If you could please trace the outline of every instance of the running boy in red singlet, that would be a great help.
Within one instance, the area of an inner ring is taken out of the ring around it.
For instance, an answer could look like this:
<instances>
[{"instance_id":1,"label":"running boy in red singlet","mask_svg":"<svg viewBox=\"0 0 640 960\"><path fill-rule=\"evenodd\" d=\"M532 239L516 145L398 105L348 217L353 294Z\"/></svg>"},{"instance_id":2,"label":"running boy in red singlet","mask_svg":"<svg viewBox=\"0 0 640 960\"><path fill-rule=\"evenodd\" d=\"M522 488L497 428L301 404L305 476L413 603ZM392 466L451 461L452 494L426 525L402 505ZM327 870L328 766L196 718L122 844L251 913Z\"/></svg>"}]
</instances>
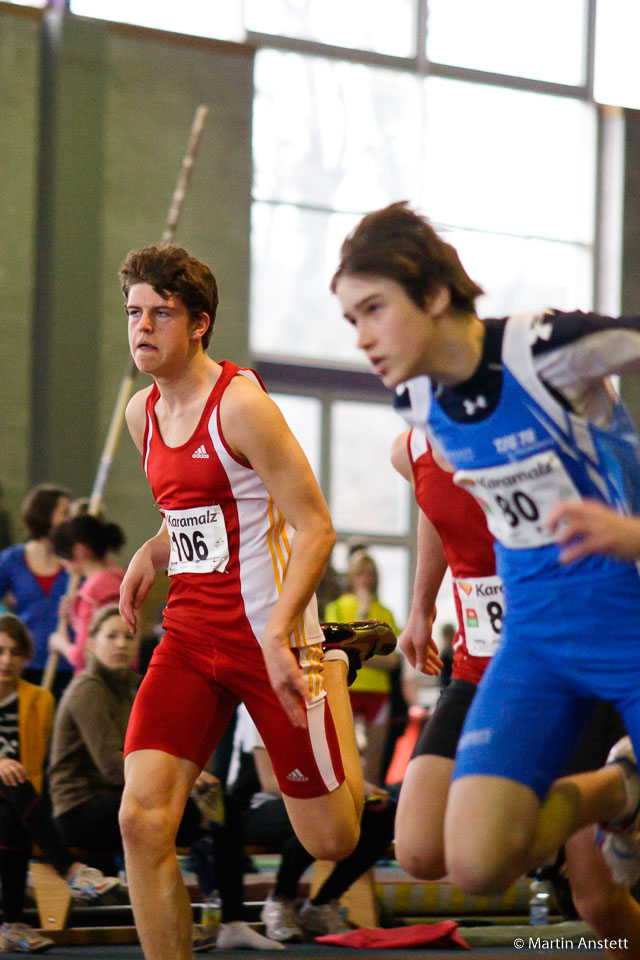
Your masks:
<instances>
[{"instance_id":1,"label":"running boy in red singlet","mask_svg":"<svg viewBox=\"0 0 640 960\"><path fill-rule=\"evenodd\" d=\"M134 554L121 588L121 612L130 629L158 570L167 568L171 581L162 641L155 652L133 708L125 749L125 788L120 816L132 905L145 955L154 960L190 960L190 906L177 863L174 840L186 799L227 724L236 702L245 701L272 758L292 823L301 841L317 858L342 859L357 843L362 802L362 781L346 686L346 665L339 659L322 666L322 640L314 594L335 539L325 502L302 451L255 374L226 361L217 364L205 354L217 308L217 285L209 268L176 246L131 251L121 271L129 325L129 345L137 367L155 380L131 399L126 419L163 519L161 530Z\"/></svg>"},{"instance_id":2,"label":"running boy in red singlet","mask_svg":"<svg viewBox=\"0 0 640 960\"><path fill-rule=\"evenodd\" d=\"M493 542L483 512L471 495L454 484L451 472L441 466L439 455L432 450L423 431L415 428L395 439L391 459L396 470L414 486L415 497L420 510L418 525L417 563L411 609L399 642L410 663L422 672L437 673L437 654L431 636L435 600L447 566L451 569L458 625L455 641L451 683L444 689L434 713L419 737L402 785L396 821L396 854L402 866L414 876L437 880L447 873L444 858L444 820L456 749L464 720L478 683L499 642L503 608L502 583L496 572Z\"/></svg>"}]
</instances>

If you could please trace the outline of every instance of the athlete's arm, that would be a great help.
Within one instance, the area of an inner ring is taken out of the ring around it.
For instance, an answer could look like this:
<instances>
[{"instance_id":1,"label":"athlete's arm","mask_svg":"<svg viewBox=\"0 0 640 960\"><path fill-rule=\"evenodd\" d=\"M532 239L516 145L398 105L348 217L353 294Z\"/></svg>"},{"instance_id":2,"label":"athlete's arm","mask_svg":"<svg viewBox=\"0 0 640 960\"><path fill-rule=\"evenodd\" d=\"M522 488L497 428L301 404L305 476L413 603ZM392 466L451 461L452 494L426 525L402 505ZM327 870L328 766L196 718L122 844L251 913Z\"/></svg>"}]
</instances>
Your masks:
<instances>
[{"instance_id":1,"label":"athlete's arm","mask_svg":"<svg viewBox=\"0 0 640 960\"><path fill-rule=\"evenodd\" d=\"M137 627L137 613L153 584L157 571L168 566L170 551L170 541L164 520L158 533L139 548L130 562L120 588L120 613L128 628L134 633ZM145 426L145 410L146 398L151 388L136 393L127 406L126 418L131 436L139 451L142 452Z\"/></svg>"},{"instance_id":2,"label":"athlete's arm","mask_svg":"<svg viewBox=\"0 0 640 960\"><path fill-rule=\"evenodd\" d=\"M306 726L306 712L300 698L309 699L309 693L291 649L289 639L312 598L329 559L335 538L327 506L308 462L277 406L261 389L244 377L235 377L221 400L220 412L223 434L234 453L247 461L260 477L279 510L294 530L289 563L279 598L273 608L261 641L271 683L292 723L302 727Z\"/></svg>"},{"instance_id":3,"label":"athlete's arm","mask_svg":"<svg viewBox=\"0 0 640 960\"><path fill-rule=\"evenodd\" d=\"M535 367L540 377L548 384L561 391L565 388L594 381L616 374L640 373L640 316L626 316L614 318L592 313L551 311L540 316L532 329L537 338L532 346Z\"/></svg>"},{"instance_id":4,"label":"athlete's arm","mask_svg":"<svg viewBox=\"0 0 640 960\"><path fill-rule=\"evenodd\" d=\"M547 524L560 544L565 545L560 555L560 562L568 563L585 556L595 554L607 554L624 561L631 561L640 557L640 517L623 515L603 503L588 498L577 502L562 501L553 506L547 518Z\"/></svg>"},{"instance_id":5,"label":"athlete's arm","mask_svg":"<svg viewBox=\"0 0 640 960\"><path fill-rule=\"evenodd\" d=\"M398 639L399 646L413 667L424 674L435 676L441 672L442 665L437 646L432 637L432 631L436 613L435 602L447 565L439 535L424 513L420 510L418 522L416 570L414 580L412 600L407 622Z\"/></svg>"},{"instance_id":6,"label":"athlete's arm","mask_svg":"<svg viewBox=\"0 0 640 960\"><path fill-rule=\"evenodd\" d=\"M442 667L437 646L432 637L432 629L435 616L435 602L447 565L439 535L424 513L420 510L418 523L417 546L417 561L411 606L407 622L398 639L400 648L412 666L421 672L430 675L438 675ZM408 431L396 438L392 447L391 458L392 466L413 485L413 474L407 446L409 436Z\"/></svg>"}]
</instances>

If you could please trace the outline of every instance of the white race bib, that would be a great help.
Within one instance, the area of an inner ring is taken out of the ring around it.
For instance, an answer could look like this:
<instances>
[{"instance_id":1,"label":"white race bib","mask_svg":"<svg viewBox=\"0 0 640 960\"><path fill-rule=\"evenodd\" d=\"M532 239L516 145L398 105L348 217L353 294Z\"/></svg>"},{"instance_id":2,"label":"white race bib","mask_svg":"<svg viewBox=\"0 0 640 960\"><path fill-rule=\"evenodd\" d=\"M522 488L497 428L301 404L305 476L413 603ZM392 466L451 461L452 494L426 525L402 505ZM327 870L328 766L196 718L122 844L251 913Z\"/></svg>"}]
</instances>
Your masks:
<instances>
[{"instance_id":1,"label":"white race bib","mask_svg":"<svg viewBox=\"0 0 640 960\"><path fill-rule=\"evenodd\" d=\"M554 543L554 536L544 522L551 507L559 500L581 500L580 495L558 455L553 451L546 451L521 460L493 467L456 471L454 481L473 495L485 511L489 529L496 539L505 546L514 549L532 548Z\"/></svg>"},{"instance_id":2,"label":"white race bib","mask_svg":"<svg viewBox=\"0 0 640 960\"><path fill-rule=\"evenodd\" d=\"M164 514L171 543L171 550L168 571L169 575L188 573L208 573L214 571L225 572L229 559L229 551L225 521L221 508L218 504L179 510L165 510Z\"/></svg>"},{"instance_id":3,"label":"white race bib","mask_svg":"<svg viewBox=\"0 0 640 960\"><path fill-rule=\"evenodd\" d=\"M489 657L495 653L500 642L504 610L504 596L502 580L498 575L484 577L454 578L453 585L461 605L462 617L467 648L470 655Z\"/></svg>"}]
</instances>

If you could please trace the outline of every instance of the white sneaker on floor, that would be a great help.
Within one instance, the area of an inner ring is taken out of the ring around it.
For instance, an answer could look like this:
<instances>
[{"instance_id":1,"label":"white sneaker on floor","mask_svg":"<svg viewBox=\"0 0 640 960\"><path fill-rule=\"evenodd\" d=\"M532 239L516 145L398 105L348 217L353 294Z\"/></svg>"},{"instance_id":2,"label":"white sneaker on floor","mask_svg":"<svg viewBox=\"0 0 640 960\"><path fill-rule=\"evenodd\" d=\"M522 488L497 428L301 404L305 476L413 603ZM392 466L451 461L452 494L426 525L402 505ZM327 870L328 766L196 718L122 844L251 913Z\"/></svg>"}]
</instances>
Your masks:
<instances>
[{"instance_id":1,"label":"white sneaker on floor","mask_svg":"<svg viewBox=\"0 0 640 960\"><path fill-rule=\"evenodd\" d=\"M256 931L247 923L243 921L235 921L220 925L217 941L217 949L224 949L285 950L283 944L274 940L269 939Z\"/></svg>"},{"instance_id":2,"label":"white sneaker on floor","mask_svg":"<svg viewBox=\"0 0 640 960\"><path fill-rule=\"evenodd\" d=\"M21 923L4 923L0 929L0 952L40 953L47 950L54 945L54 940L44 937L31 927Z\"/></svg>"},{"instance_id":3,"label":"white sneaker on floor","mask_svg":"<svg viewBox=\"0 0 640 960\"><path fill-rule=\"evenodd\" d=\"M265 925L267 938L285 943L304 941L304 934L298 922L294 902L290 900L269 897L265 902L261 914L261 919Z\"/></svg>"},{"instance_id":4,"label":"white sneaker on floor","mask_svg":"<svg viewBox=\"0 0 640 960\"><path fill-rule=\"evenodd\" d=\"M332 899L329 903L318 905L313 904L310 900L306 900L298 914L298 920L306 934L312 937L321 936L328 934L345 933L351 929L342 916L339 902Z\"/></svg>"},{"instance_id":5,"label":"white sneaker on floor","mask_svg":"<svg viewBox=\"0 0 640 960\"><path fill-rule=\"evenodd\" d=\"M599 836L602 854L611 872L614 882L619 885L632 886L640 879L640 775L630 738L627 736L618 741L611 750L607 759L607 764L617 763L623 773L628 803L628 810L624 816L604 823Z\"/></svg>"},{"instance_id":6,"label":"white sneaker on floor","mask_svg":"<svg viewBox=\"0 0 640 960\"><path fill-rule=\"evenodd\" d=\"M96 901L113 889L120 886L119 878L104 876L101 871L83 864L80 864L67 879L67 883L74 899L85 901Z\"/></svg>"}]
</instances>

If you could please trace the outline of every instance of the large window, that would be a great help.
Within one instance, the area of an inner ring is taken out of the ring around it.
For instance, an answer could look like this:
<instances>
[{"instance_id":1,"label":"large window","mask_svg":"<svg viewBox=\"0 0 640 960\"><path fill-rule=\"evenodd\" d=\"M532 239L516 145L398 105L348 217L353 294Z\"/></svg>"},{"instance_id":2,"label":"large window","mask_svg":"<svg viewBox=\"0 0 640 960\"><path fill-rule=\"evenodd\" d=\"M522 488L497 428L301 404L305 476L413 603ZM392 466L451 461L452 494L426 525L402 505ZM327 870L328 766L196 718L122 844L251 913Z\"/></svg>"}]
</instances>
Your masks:
<instances>
[{"instance_id":1,"label":"large window","mask_svg":"<svg viewBox=\"0 0 640 960\"><path fill-rule=\"evenodd\" d=\"M550 305L567 309L608 307L603 298L615 283L616 227L597 193L603 181L618 183L612 169L614 124L603 122L596 101L640 107L634 44L640 25L637 0L605 0L580 0L212 0L162 4L152 0L70 0L73 12L256 44L250 343L256 365L279 371L277 399L302 444L328 500L340 540L333 562L344 570L349 541L364 536L383 571L383 599L402 620L406 610L415 514L407 488L387 463L390 441L403 427L357 353L355 339L328 290L343 237L364 212L403 198L426 214L457 248L465 267L486 292L477 302L481 316L500 315ZM609 194L608 210L617 208Z\"/></svg>"}]
</instances>

